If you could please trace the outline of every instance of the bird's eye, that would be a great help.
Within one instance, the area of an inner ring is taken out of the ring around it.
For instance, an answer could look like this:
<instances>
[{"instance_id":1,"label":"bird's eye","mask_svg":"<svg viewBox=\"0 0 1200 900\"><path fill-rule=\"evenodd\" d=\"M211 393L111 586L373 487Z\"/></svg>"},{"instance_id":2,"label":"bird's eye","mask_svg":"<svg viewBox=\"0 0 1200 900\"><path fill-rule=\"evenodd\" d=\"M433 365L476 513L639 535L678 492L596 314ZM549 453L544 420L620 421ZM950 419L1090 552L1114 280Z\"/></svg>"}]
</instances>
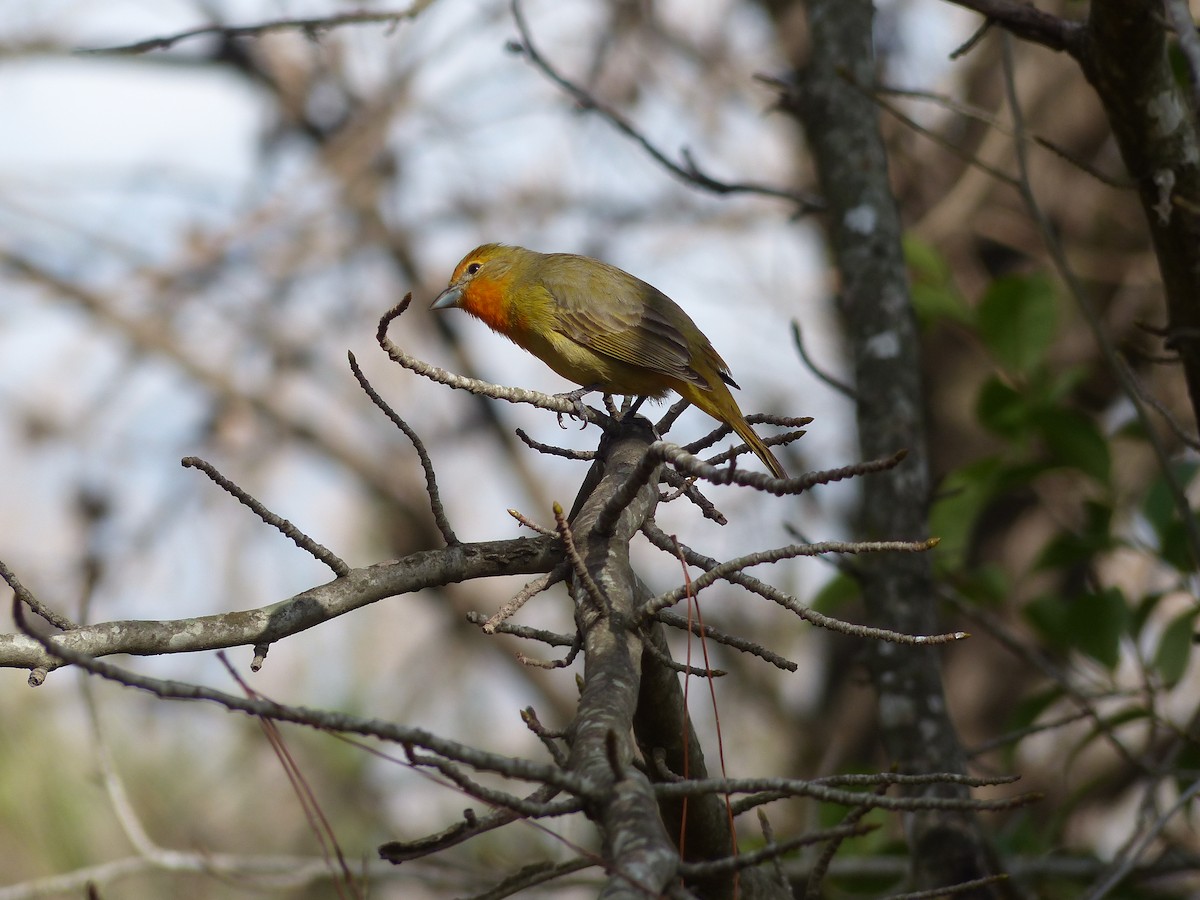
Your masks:
<instances>
[{"instance_id":1,"label":"bird's eye","mask_svg":"<svg viewBox=\"0 0 1200 900\"><path fill-rule=\"evenodd\" d=\"M477 262L472 262L467 266L466 270L466 274L473 275L477 273L481 269L481 264Z\"/></svg>"}]
</instances>

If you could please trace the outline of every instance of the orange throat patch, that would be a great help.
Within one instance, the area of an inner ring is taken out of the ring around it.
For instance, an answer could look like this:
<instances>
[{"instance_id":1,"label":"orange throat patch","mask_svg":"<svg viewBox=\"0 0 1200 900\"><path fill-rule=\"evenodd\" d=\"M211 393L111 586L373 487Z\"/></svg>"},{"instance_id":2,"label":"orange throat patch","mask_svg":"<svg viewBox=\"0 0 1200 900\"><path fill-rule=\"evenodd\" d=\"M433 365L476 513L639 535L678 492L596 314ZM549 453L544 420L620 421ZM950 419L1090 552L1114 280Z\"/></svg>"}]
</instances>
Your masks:
<instances>
[{"instance_id":1,"label":"orange throat patch","mask_svg":"<svg viewBox=\"0 0 1200 900\"><path fill-rule=\"evenodd\" d=\"M502 334L509 335L512 329L512 323L510 315L510 304L506 301L502 287L494 282L478 281L469 285L465 291L461 305L464 310L482 321L494 330Z\"/></svg>"}]
</instances>

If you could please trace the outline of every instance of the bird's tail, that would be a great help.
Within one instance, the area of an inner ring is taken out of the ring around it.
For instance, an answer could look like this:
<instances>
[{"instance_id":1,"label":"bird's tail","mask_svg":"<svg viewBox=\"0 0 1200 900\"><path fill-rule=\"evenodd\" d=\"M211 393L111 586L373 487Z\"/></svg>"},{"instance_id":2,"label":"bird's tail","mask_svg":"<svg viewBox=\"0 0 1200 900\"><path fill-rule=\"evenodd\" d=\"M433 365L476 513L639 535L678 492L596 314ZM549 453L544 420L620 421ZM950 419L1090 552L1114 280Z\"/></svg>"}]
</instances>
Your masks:
<instances>
[{"instance_id":1,"label":"bird's tail","mask_svg":"<svg viewBox=\"0 0 1200 900\"><path fill-rule=\"evenodd\" d=\"M788 474L770 450L745 419L739 414L727 422L733 429L747 444L754 453L767 467L776 478L789 478Z\"/></svg>"},{"instance_id":2,"label":"bird's tail","mask_svg":"<svg viewBox=\"0 0 1200 900\"><path fill-rule=\"evenodd\" d=\"M745 419L732 395L724 384L718 381L711 390L705 390L691 383L681 383L676 390L689 401L714 418L730 426L747 444L776 478L789 478L788 474L770 450Z\"/></svg>"}]
</instances>

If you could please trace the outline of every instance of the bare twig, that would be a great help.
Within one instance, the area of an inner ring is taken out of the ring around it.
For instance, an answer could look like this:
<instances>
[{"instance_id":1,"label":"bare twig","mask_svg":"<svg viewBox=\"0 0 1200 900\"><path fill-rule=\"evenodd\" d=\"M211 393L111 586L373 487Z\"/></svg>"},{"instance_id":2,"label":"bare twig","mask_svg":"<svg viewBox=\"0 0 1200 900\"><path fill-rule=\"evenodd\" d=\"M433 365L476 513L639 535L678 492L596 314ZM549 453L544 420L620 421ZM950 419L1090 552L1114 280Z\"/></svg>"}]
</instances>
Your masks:
<instances>
[{"instance_id":1,"label":"bare twig","mask_svg":"<svg viewBox=\"0 0 1200 900\"><path fill-rule=\"evenodd\" d=\"M705 460L706 463L712 466L722 466L726 463L737 460L744 455L750 455L752 452L747 444L742 443L733 446ZM807 433L803 428L781 434L770 435L763 438L763 443L769 447L784 446L796 441Z\"/></svg>"},{"instance_id":2,"label":"bare twig","mask_svg":"<svg viewBox=\"0 0 1200 900\"><path fill-rule=\"evenodd\" d=\"M1058 51L1063 51L1076 55L1082 53L1086 35L1085 27L1079 22L1066 19L1041 10L1032 5L1016 0L949 0L955 4L975 11L1019 38Z\"/></svg>"},{"instance_id":3,"label":"bare twig","mask_svg":"<svg viewBox=\"0 0 1200 900\"><path fill-rule=\"evenodd\" d=\"M556 524L575 577L583 588L597 611L606 611L609 607L608 600L589 572L577 549L570 524L561 505L555 502L553 508Z\"/></svg>"},{"instance_id":4,"label":"bare twig","mask_svg":"<svg viewBox=\"0 0 1200 900\"><path fill-rule=\"evenodd\" d=\"M1011 731L975 745L966 749L967 758L972 759L978 757L1004 746L1014 744L1023 739L1032 735L1054 730L1065 727L1081 720L1091 718L1092 713L1083 709L1050 721L1031 725Z\"/></svg>"},{"instance_id":5,"label":"bare twig","mask_svg":"<svg viewBox=\"0 0 1200 900\"><path fill-rule=\"evenodd\" d=\"M804 605L797 599L741 571L735 571L724 575L725 580L738 584L782 606L811 624L833 631L858 637L904 644L937 644L948 643L970 637L965 632L958 632L933 635L908 635L890 630L853 624L819 613ZM668 553L676 555L671 538L654 523L648 522L643 524L642 530L651 543ZM681 544L680 548L689 564L708 570L713 569L720 565L716 560L705 556Z\"/></svg>"},{"instance_id":6,"label":"bare twig","mask_svg":"<svg viewBox=\"0 0 1200 900\"><path fill-rule=\"evenodd\" d=\"M884 900L937 900L937 898L950 897L962 894L968 894L975 896L980 888L1006 881L1010 877L1006 874L1002 873L982 877L958 883L925 890L888 895Z\"/></svg>"},{"instance_id":7,"label":"bare twig","mask_svg":"<svg viewBox=\"0 0 1200 900\"><path fill-rule=\"evenodd\" d=\"M901 773L890 771L886 772L830 775L806 780L807 784L825 787L842 787L903 786L960 785L968 787L984 787L1010 784L1019 780L1019 776L978 777L952 773ZM778 786L753 793L734 804L734 814L740 814L761 805L792 796L787 790ZM1022 800L1032 800L1035 795L1026 795Z\"/></svg>"},{"instance_id":8,"label":"bare twig","mask_svg":"<svg viewBox=\"0 0 1200 900\"><path fill-rule=\"evenodd\" d=\"M794 672L798 669L797 664L753 642L735 635L729 634L707 624L702 626L698 623L689 621L686 617L678 613L665 609L657 612L653 618L671 627L689 630L694 634L701 635L732 648L758 657L785 671Z\"/></svg>"},{"instance_id":9,"label":"bare twig","mask_svg":"<svg viewBox=\"0 0 1200 900\"><path fill-rule=\"evenodd\" d=\"M481 771L489 771L512 778L556 786L578 797L595 800L595 793L585 780L558 767L480 750L433 734L423 729L343 713L282 704L259 697L239 696L199 685L141 675L59 644L30 630L20 602L14 600L13 616L19 629L41 645L45 651L95 675L164 699L212 702L229 710L278 721L285 721L325 731L369 736L411 747L418 747Z\"/></svg>"},{"instance_id":10,"label":"bare twig","mask_svg":"<svg viewBox=\"0 0 1200 900\"><path fill-rule=\"evenodd\" d=\"M701 512L704 517L713 521L720 525L725 525L728 521L722 512L706 497L699 490L695 484L695 480L686 477L673 469L663 469L662 480L673 488L674 492L670 494L660 494L660 502L669 502L680 497L684 497L694 504Z\"/></svg>"},{"instance_id":11,"label":"bare twig","mask_svg":"<svg viewBox=\"0 0 1200 900\"><path fill-rule=\"evenodd\" d=\"M832 840L841 840L866 834L877 829L878 825L857 823L852 825L842 825L805 834L752 851L706 862L682 863L679 871L684 877L695 878L708 877L716 874L750 868L785 855L801 847Z\"/></svg>"},{"instance_id":12,"label":"bare twig","mask_svg":"<svg viewBox=\"0 0 1200 900\"><path fill-rule=\"evenodd\" d=\"M951 61L955 61L969 54L982 40L991 29L993 25L993 21L989 18L984 21L967 39L950 53L948 57Z\"/></svg>"},{"instance_id":13,"label":"bare twig","mask_svg":"<svg viewBox=\"0 0 1200 900\"><path fill-rule=\"evenodd\" d=\"M541 742L556 764L565 767L568 762L568 757L558 742L568 735L565 729L556 731L546 728L540 721L533 707L526 707L520 711L522 720L526 726Z\"/></svg>"},{"instance_id":14,"label":"bare twig","mask_svg":"<svg viewBox=\"0 0 1200 900\"><path fill-rule=\"evenodd\" d=\"M656 645L652 639L647 638L643 640L643 646L659 663L673 671L693 677L710 678L723 677L729 673L724 670L709 668L700 668L676 661Z\"/></svg>"},{"instance_id":15,"label":"bare twig","mask_svg":"<svg viewBox=\"0 0 1200 900\"><path fill-rule=\"evenodd\" d=\"M551 646L571 647L577 638L573 635L564 634L520 625L505 621L497 625L495 631L499 633L541 642ZM466 614L467 621L482 628L490 619L476 611L471 611Z\"/></svg>"},{"instance_id":16,"label":"bare twig","mask_svg":"<svg viewBox=\"0 0 1200 900\"><path fill-rule=\"evenodd\" d=\"M536 888L560 877L603 864L600 859L583 857L560 863L536 863L525 866L515 873L506 878L489 890L468 896L463 900L502 900L532 888Z\"/></svg>"},{"instance_id":17,"label":"bare twig","mask_svg":"<svg viewBox=\"0 0 1200 900\"><path fill-rule=\"evenodd\" d=\"M988 787L1012 784L1022 780L1020 775L974 776L951 772L933 773L906 773L891 771L869 773L845 773L818 777L811 780L814 784L864 787L878 785L919 786L923 785L946 784L962 785L970 787Z\"/></svg>"},{"instance_id":18,"label":"bare twig","mask_svg":"<svg viewBox=\"0 0 1200 900\"><path fill-rule=\"evenodd\" d=\"M873 96L888 95L930 102L957 114L986 125L992 130L1015 137L1013 129L987 110L974 104L962 102L948 95L926 90L897 88L885 85L875 85L870 88ZM1115 177L1100 171L1086 161L1079 158L1060 145L1036 133L1029 133L1023 138L1052 153L1067 163L1109 187L1124 191L1135 190L1137 185L1127 177ZM1016 181L1006 176L1006 182L1016 187Z\"/></svg>"},{"instance_id":19,"label":"bare twig","mask_svg":"<svg viewBox=\"0 0 1200 900\"><path fill-rule=\"evenodd\" d=\"M96 897L119 893L118 891L97 890L97 886L110 886L124 879L154 874L158 872L196 874L233 883L253 882L259 890L295 891L327 881L329 873L324 860L318 857L294 855L247 855L214 852L207 848L192 852L166 849L161 855L149 857L139 855L75 869L66 873L33 879L0 887L0 900L41 900L53 896ZM383 867L372 866L371 876L377 881L394 874Z\"/></svg>"},{"instance_id":20,"label":"bare twig","mask_svg":"<svg viewBox=\"0 0 1200 900\"><path fill-rule=\"evenodd\" d=\"M1166 827L1170 820L1190 805L1193 800L1200 794L1200 780L1196 780L1165 810L1150 825L1138 839L1135 845L1115 859L1110 868L1086 896L1086 900L1099 900L1109 894L1136 866L1139 860Z\"/></svg>"},{"instance_id":21,"label":"bare twig","mask_svg":"<svg viewBox=\"0 0 1200 900\"><path fill-rule=\"evenodd\" d=\"M557 537L558 535L556 530L548 528L537 523L514 508L510 508L506 511L520 524L538 533L546 536Z\"/></svg>"},{"instance_id":22,"label":"bare twig","mask_svg":"<svg viewBox=\"0 0 1200 900\"><path fill-rule=\"evenodd\" d=\"M1138 378L1136 374L1119 356L1116 361L1125 368L1128 381L1141 399L1161 416L1177 439L1185 446L1193 450L1200 451L1200 440L1179 421L1169 408L1151 392Z\"/></svg>"},{"instance_id":23,"label":"bare twig","mask_svg":"<svg viewBox=\"0 0 1200 900\"><path fill-rule=\"evenodd\" d=\"M517 653L517 659L521 664L538 668L549 669L564 668L572 664L582 648L582 636L577 632L575 638L571 644L566 655L560 659L544 660L536 659L523 653Z\"/></svg>"},{"instance_id":24,"label":"bare twig","mask_svg":"<svg viewBox=\"0 0 1200 900\"><path fill-rule=\"evenodd\" d=\"M812 417L783 417L760 413L746 415L746 420L750 425L763 423L798 429L808 425L813 421ZM732 432L732 428L726 424L722 424L697 440L682 447L688 452L694 454L711 446ZM773 443L785 443L789 440L795 440L805 432L801 431L797 433L782 436L788 440L774 441L769 438L763 439L769 446ZM743 445L742 453L747 452Z\"/></svg>"},{"instance_id":25,"label":"bare twig","mask_svg":"<svg viewBox=\"0 0 1200 900\"><path fill-rule=\"evenodd\" d=\"M661 798L677 798L707 794L740 794L775 793L786 796L805 797L852 808L868 805L874 808L911 811L921 809L952 810L1003 811L1031 804L1041 799L1042 794L1031 792L1001 799L985 799L928 795L907 795L894 797L839 789L822 784L817 780L779 778L759 778L697 779L654 784L654 793Z\"/></svg>"},{"instance_id":26,"label":"bare twig","mask_svg":"<svg viewBox=\"0 0 1200 900\"><path fill-rule=\"evenodd\" d=\"M0 560L0 576L14 592L16 598L34 613L55 627L67 631L77 628L77 624L67 617L42 604L21 582L14 572L9 568L7 564Z\"/></svg>"},{"instance_id":27,"label":"bare twig","mask_svg":"<svg viewBox=\"0 0 1200 900\"><path fill-rule=\"evenodd\" d=\"M483 624L483 631L488 634L495 633L500 624L512 616L531 598L547 590L564 579L566 575L566 564L556 567L552 572L542 575L527 584L511 599L507 602Z\"/></svg>"},{"instance_id":28,"label":"bare twig","mask_svg":"<svg viewBox=\"0 0 1200 900\"><path fill-rule=\"evenodd\" d=\"M810 875L807 881L805 900L820 900L823 893L821 886L832 860L848 835L840 835L829 840L813 863ZM870 807L864 805L851 809L840 824L844 827L857 825L870 811ZM889 787L885 784L879 784L874 791L875 795L882 795Z\"/></svg>"},{"instance_id":29,"label":"bare twig","mask_svg":"<svg viewBox=\"0 0 1200 900\"><path fill-rule=\"evenodd\" d=\"M564 815L574 811L579 806L574 799L559 802L532 800L482 785L465 773L459 766L459 761L448 759L443 756L418 753L411 744L405 744L405 752L408 760L415 768L431 768L472 798L499 809L507 809L529 818Z\"/></svg>"},{"instance_id":30,"label":"bare twig","mask_svg":"<svg viewBox=\"0 0 1200 900\"><path fill-rule=\"evenodd\" d=\"M425 477L426 489L435 523L447 545L455 545L460 543L451 526L442 503L431 457L417 433L383 399L368 381L358 365L354 355L351 351L348 356L350 366L356 379L371 400L387 417L398 428L408 437L418 455Z\"/></svg>"},{"instance_id":31,"label":"bare twig","mask_svg":"<svg viewBox=\"0 0 1200 900\"><path fill-rule=\"evenodd\" d=\"M186 468L195 468L201 470L216 484L253 512L264 522L277 530L300 548L331 569L337 577L344 577L351 571L350 567L332 552L303 532L290 521L271 512L260 502L239 486L225 477L211 464L197 457L184 457L180 463Z\"/></svg>"},{"instance_id":32,"label":"bare twig","mask_svg":"<svg viewBox=\"0 0 1200 900\"><path fill-rule=\"evenodd\" d=\"M407 369L434 382L478 395L506 401L514 404L523 403L565 415L579 415L580 405L563 396L547 394L522 388L501 386L477 379L458 375L427 363L405 352L388 337L388 329L392 322L406 311L411 303L412 296L409 292L401 302L389 310L381 317L376 334L377 342L393 361ZM605 422L609 418L599 411L582 405L590 421Z\"/></svg>"},{"instance_id":33,"label":"bare twig","mask_svg":"<svg viewBox=\"0 0 1200 900\"><path fill-rule=\"evenodd\" d=\"M477 816L472 809L464 810L464 819L436 834L410 841L393 841L383 844L379 849L380 856L389 862L398 863L409 861L432 855L486 832L508 824L520 818L520 814L512 809L500 808L483 817ZM546 807L560 791L552 786L541 786L523 799L528 803Z\"/></svg>"},{"instance_id":34,"label":"bare twig","mask_svg":"<svg viewBox=\"0 0 1200 900\"><path fill-rule=\"evenodd\" d=\"M826 372L813 361L808 354L803 338L803 333L798 319L792 319L791 328L794 343L801 359L812 373L821 381L826 384L845 397L853 401L857 399L854 389L844 382Z\"/></svg>"},{"instance_id":35,"label":"bare twig","mask_svg":"<svg viewBox=\"0 0 1200 900\"><path fill-rule=\"evenodd\" d=\"M583 450L578 450L551 445L534 440L521 428L516 428L515 433L518 438L532 449L545 454L573 460L590 461L595 458L595 451Z\"/></svg>"},{"instance_id":36,"label":"bare twig","mask_svg":"<svg viewBox=\"0 0 1200 900\"><path fill-rule=\"evenodd\" d=\"M535 46L519 0L512 0L511 7L521 40L510 42L509 49L524 56L533 65L574 99L582 110L594 112L640 146L653 159L675 177L686 183L718 195L748 194L772 197L789 201L796 206L796 216L823 209L821 201L810 195L753 182L728 182L717 180L699 169L689 151L685 149L681 152L682 162L676 162L656 146L635 126L620 113L607 105L555 69Z\"/></svg>"},{"instance_id":37,"label":"bare twig","mask_svg":"<svg viewBox=\"0 0 1200 900\"><path fill-rule=\"evenodd\" d=\"M681 399L675 402L654 425L655 433L660 437L667 433L674 423L690 405L689 401Z\"/></svg>"},{"instance_id":38,"label":"bare twig","mask_svg":"<svg viewBox=\"0 0 1200 900\"><path fill-rule=\"evenodd\" d=\"M998 617L977 603L969 603L953 591L943 591L942 598L953 605L959 613L978 624L980 628L993 637L1014 656L1058 685L1069 699L1085 711L1097 729L1105 738L1124 762L1136 771L1149 774L1149 768L1137 759L1131 749L1118 737L1113 726L1099 710L1093 700L1082 692L1073 684L1072 679L1041 651L1029 645L1028 641L1014 632Z\"/></svg>"},{"instance_id":39,"label":"bare twig","mask_svg":"<svg viewBox=\"0 0 1200 900\"><path fill-rule=\"evenodd\" d=\"M416 0L408 9L399 11L355 12L322 17L280 19L243 26L208 25L165 36L153 38L129 44L95 48L83 48L76 52L91 55L135 55L169 48L180 42L206 35L218 35L224 38L247 37L258 37L277 31L300 31L312 40L319 37L321 33L340 26L368 24L396 24L403 20L414 18L432 4L435 0Z\"/></svg>"},{"instance_id":40,"label":"bare twig","mask_svg":"<svg viewBox=\"0 0 1200 900\"><path fill-rule=\"evenodd\" d=\"M655 441L647 450L639 465L630 476L609 498L598 519L596 527L601 534L607 534L624 508L630 503L642 486L646 484L662 462L667 461L682 473L704 479L718 485L732 484L753 487L778 496L799 494L817 485L833 483L848 478L875 473L893 468L905 458L907 452L902 450L886 458L857 463L836 469L813 472L790 478L776 478L768 474L739 469L732 466L716 467L698 459L682 447L663 441Z\"/></svg>"},{"instance_id":41,"label":"bare twig","mask_svg":"<svg viewBox=\"0 0 1200 900\"><path fill-rule=\"evenodd\" d=\"M688 584L665 593L644 604L642 616L652 616L661 610L670 607L685 597L693 595L719 580L727 579L730 574L739 573L751 566L794 558L832 554L853 554L887 552L924 552L937 545L940 539L933 538L923 541L821 542L810 544L794 544L769 550L752 553L730 560L710 568Z\"/></svg>"}]
</instances>

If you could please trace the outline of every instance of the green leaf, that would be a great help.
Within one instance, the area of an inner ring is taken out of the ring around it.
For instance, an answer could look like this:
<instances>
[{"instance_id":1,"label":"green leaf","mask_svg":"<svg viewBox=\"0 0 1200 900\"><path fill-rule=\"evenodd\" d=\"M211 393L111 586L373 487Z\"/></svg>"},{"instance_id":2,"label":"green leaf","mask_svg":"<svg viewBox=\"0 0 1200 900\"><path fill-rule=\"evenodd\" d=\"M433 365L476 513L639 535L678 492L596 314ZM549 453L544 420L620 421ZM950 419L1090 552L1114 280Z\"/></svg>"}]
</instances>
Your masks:
<instances>
[{"instance_id":1,"label":"green leaf","mask_svg":"<svg viewBox=\"0 0 1200 900\"><path fill-rule=\"evenodd\" d=\"M1059 465L1076 469L1091 477L1101 484L1108 486L1111 472L1111 460L1109 444L1094 421L1080 412L1070 409L1044 410L1036 416L1036 425L1054 460Z\"/></svg>"},{"instance_id":2,"label":"green leaf","mask_svg":"<svg viewBox=\"0 0 1200 900\"><path fill-rule=\"evenodd\" d=\"M1068 607L1062 598L1056 595L1040 595L1025 604L1023 611L1024 615L1045 640L1053 647L1060 650L1066 650L1072 644L1068 615Z\"/></svg>"},{"instance_id":3,"label":"green leaf","mask_svg":"<svg viewBox=\"0 0 1200 900\"><path fill-rule=\"evenodd\" d=\"M1108 588L1096 593L1085 594L1069 599L1056 595L1043 595L1026 604L1024 611L1027 618L1051 645L1060 650L1076 650L1093 658L1110 670L1118 664L1120 639L1128 633L1130 611L1122 593L1117 588Z\"/></svg>"},{"instance_id":4,"label":"green leaf","mask_svg":"<svg viewBox=\"0 0 1200 900\"><path fill-rule=\"evenodd\" d=\"M1166 476L1161 473L1147 490L1141 509L1143 515L1157 536L1160 557L1181 572L1193 572L1198 564L1193 555L1187 524L1179 518L1179 511ZM1191 462L1171 464L1171 471L1176 483L1185 490L1195 478L1200 465Z\"/></svg>"},{"instance_id":5,"label":"green leaf","mask_svg":"<svg viewBox=\"0 0 1200 900\"><path fill-rule=\"evenodd\" d=\"M1200 769L1200 744L1193 739L1182 742L1178 755L1175 759L1172 769L1176 777L1176 788L1181 794L1189 789L1194 778L1194 773Z\"/></svg>"},{"instance_id":6,"label":"green leaf","mask_svg":"<svg viewBox=\"0 0 1200 900\"><path fill-rule=\"evenodd\" d=\"M972 323L972 312L953 283L950 267L941 254L931 245L909 235L904 238L904 254L909 269L911 298L915 313L922 325L932 324L940 320L947 320L968 324Z\"/></svg>"},{"instance_id":7,"label":"green leaf","mask_svg":"<svg viewBox=\"0 0 1200 900\"><path fill-rule=\"evenodd\" d=\"M1195 571L1197 563L1192 552L1192 545L1188 529L1182 521L1177 519L1169 522L1163 532L1159 550L1159 555L1162 560L1181 572L1188 573Z\"/></svg>"},{"instance_id":8,"label":"green leaf","mask_svg":"<svg viewBox=\"0 0 1200 900\"><path fill-rule=\"evenodd\" d=\"M1046 405L1056 405L1061 403L1080 387L1092 373L1089 367L1080 365L1071 367L1061 371L1046 373L1045 384L1042 390Z\"/></svg>"},{"instance_id":9,"label":"green leaf","mask_svg":"<svg viewBox=\"0 0 1200 900\"><path fill-rule=\"evenodd\" d=\"M1121 638L1128 633L1130 610L1122 592L1118 588L1109 587L1095 593L1081 595L1067 603L1067 626L1074 646L1112 671L1119 661L1119 643Z\"/></svg>"},{"instance_id":10,"label":"green leaf","mask_svg":"<svg viewBox=\"0 0 1200 900\"><path fill-rule=\"evenodd\" d=\"M1067 567L1088 561L1121 543L1112 533L1111 525L1113 510L1108 504L1087 500L1084 504L1085 519L1081 528L1075 531L1063 532L1052 538L1039 555L1034 569L1043 570Z\"/></svg>"},{"instance_id":11,"label":"green leaf","mask_svg":"<svg viewBox=\"0 0 1200 900\"><path fill-rule=\"evenodd\" d=\"M1139 637L1157 609L1159 604L1166 594L1159 592L1153 592L1145 595L1137 602L1131 612L1130 629L1130 634Z\"/></svg>"},{"instance_id":12,"label":"green leaf","mask_svg":"<svg viewBox=\"0 0 1200 900\"><path fill-rule=\"evenodd\" d=\"M961 580L957 582L957 590L965 599L980 605L998 607L1004 605L1012 594L1012 586L1008 574L1002 566L994 563L989 563L981 566L974 566L961 574Z\"/></svg>"},{"instance_id":13,"label":"green leaf","mask_svg":"<svg viewBox=\"0 0 1200 900\"><path fill-rule=\"evenodd\" d=\"M1013 275L999 278L990 285L980 302L977 317L980 336L1001 365L1016 372L1029 373L1041 363L1054 338L1058 320L1057 298L1051 281L1043 275Z\"/></svg>"},{"instance_id":14,"label":"green leaf","mask_svg":"<svg viewBox=\"0 0 1200 900\"><path fill-rule=\"evenodd\" d=\"M1143 514L1162 542L1169 528L1177 519L1177 509L1166 476L1161 473L1147 490L1142 509ZM1186 488L1194 478L1200 465L1192 462L1171 464L1171 470L1176 483Z\"/></svg>"},{"instance_id":15,"label":"green leaf","mask_svg":"<svg viewBox=\"0 0 1200 900\"><path fill-rule=\"evenodd\" d=\"M1017 438L1028 430L1030 420L1033 414L1028 398L998 378L992 376L981 387L976 406L976 413L980 423L998 435L1009 438Z\"/></svg>"},{"instance_id":16,"label":"green leaf","mask_svg":"<svg viewBox=\"0 0 1200 900\"><path fill-rule=\"evenodd\" d=\"M954 571L963 567L972 532L980 513L994 496L1001 465L998 459L986 458L951 472L939 485L936 499L930 511L930 533L942 539L933 561L940 569Z\"/></svg>"},{"instance_id":17,"label":"green leaf","mask_svg":"<svg viewBox=\"0 0 1200 900\"><path fill-rule=\"evenodd\" d=\"M1168 626L1164 632L1155 655L1154 664L1169 687L1175 685L1183 675L1189 661L1195 633L1195 620L1200 610L1192 609L1176 617Z\"/></svg>"}]
</instances>

